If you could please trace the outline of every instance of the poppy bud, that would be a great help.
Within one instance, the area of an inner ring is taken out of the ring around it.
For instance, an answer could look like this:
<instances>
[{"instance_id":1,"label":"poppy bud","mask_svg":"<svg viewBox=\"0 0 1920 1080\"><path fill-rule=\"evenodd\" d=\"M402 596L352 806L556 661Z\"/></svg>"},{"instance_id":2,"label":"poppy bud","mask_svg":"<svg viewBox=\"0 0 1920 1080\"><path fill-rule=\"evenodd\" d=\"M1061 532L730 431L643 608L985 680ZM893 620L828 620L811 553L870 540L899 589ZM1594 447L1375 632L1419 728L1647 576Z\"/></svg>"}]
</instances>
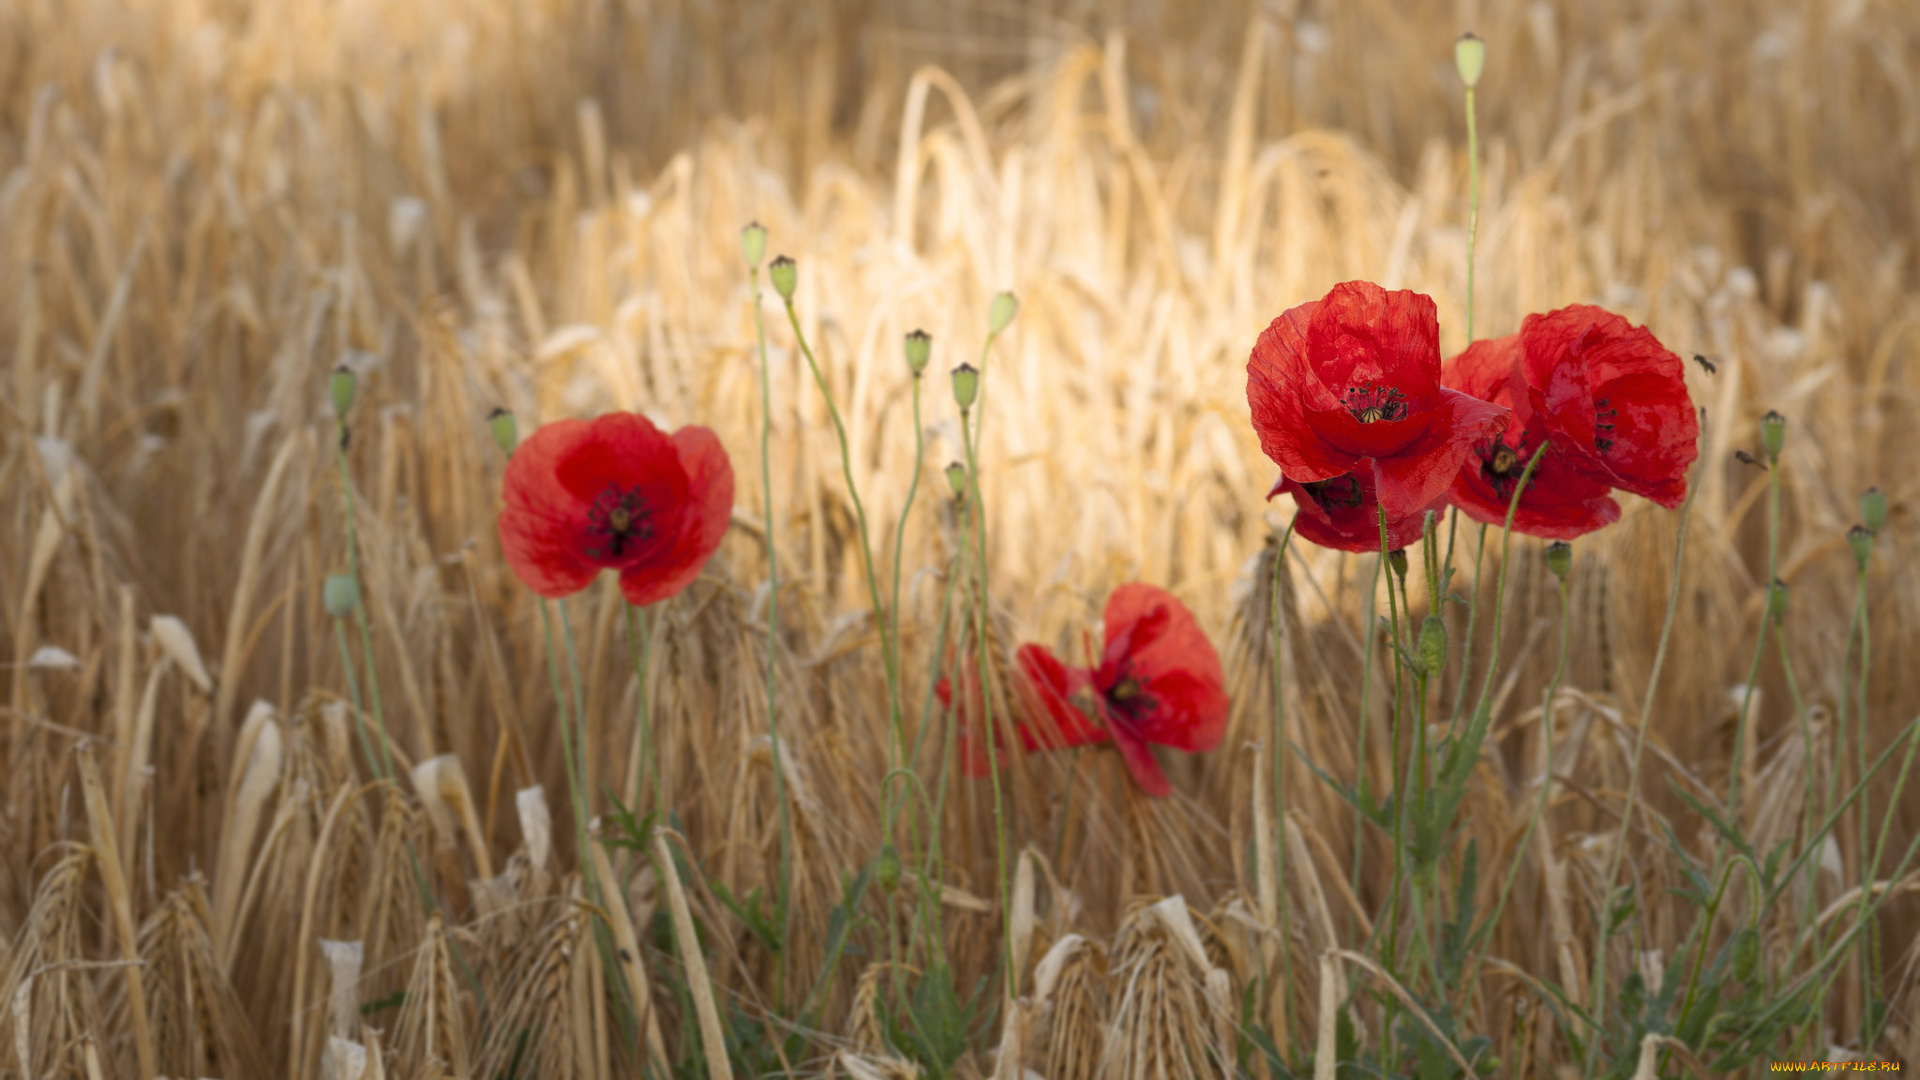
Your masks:
<instances>
[{"instance_id":1,"label":"poppy bud","mask_svg":"<svg viewBox=\"0 0 1920 1080\"><path fill-rule=\"evenodd\" d=\"M967 489L967 475L965 466L956 461L949 464L945 470L946 478L953 493L956 497L964 497Z\"/></svg>"},{"instance_id":2,"label":"poppy bud","mask_svg":"<svg viewBox=\"0 0 1920 1080\"><path fill-rule=\"evenodd\" d=\"M899 853L890 842L881 846L877 856L875 878L876 883L884 893L890 896L895 892L900 882L902 870Z\"/></svg>"},{"instance_id":3,"label":"poppy bud","mask_svg":"<svg viewBox=\"0 0 1920 1080\"><path fill-rule=\"evenodd\" d=\"M1419 652L1424 670L1428 676L1436 675L1442 670L1446 662L1448 647L1448 636L1444 621L1437 614L1430 614L1424 619L1418 642Z\"/></svg>"},{"instance_id":4,"label":"poppy bud","mask_svg":"<svg viewBox=\"0 0 1920 1080\"><path fill-rule=\"evenodd\" d=\"M488 425L492 436L504 455L511 457L517 446L517 422L513 413L503 408L496 407L488 416Z\"/></svg>"},{"instance_id":5,"label":"poppy bud","mask_svg":"<svg viewBox=\"0 0 1920 1080\"><path fill-rule=\"evenodd\" d=\"M1776 625L1783 621L1787 613L1788 599L1788 587L1784 582L1777 578L1769 585L1767 597L1767 615Z\"/></svg>"},{"instance_id":6,"label":"poppy bud","mask_svg":"<svg viewBox=\"0 0 1920 1080\"><path fill-rule=\"evenodd\" d=\"M333 574L326 579L323 588L323 600L325 608L330 616L336 618L343 618L349 615L358 607L360 598L357 578L347 574Z\"/></svg>"},{"instance_id":7,"label":"poppy bud","mask_svg":"<svg viewBox=\"0 0 1920 1080\"><path fill-rule=\"evenodd\" d=\"M1867 530L1876 534L1881 531L1885 524L1888 511L1888 502L1885 494L1876 487L1870 487L1861 496L1859 502L1860 512L1864 526Z\"/></svg>"},{"instance_id":8,"label":"poppy bud","mask_svg":"<svg viewBox=\"0 0 1920 1080\"><path fill-rule=\"evenodd\" d=\"M797 283L797 265L793 259L784 254L775 258L769 266L769 279L774 289L784 301L790 301L795 291Z\"/></svg>"},{"instance_id":9,"label":"poppy bud","mask_svg":"<svg viewBox=\"0 0 1920 1080\"><path fill-rule=\"evenodd\" d=\"M1762 419L1761 427L1764 450L1770 464L1777 463L1783 446L1784 436L1785 418L1776 411L1770 410Z\"/></svg>"},{"instance_id":10,"label":"poppy bud","mask_svg":"<svg viewBox=\"0 0 1920 1080\"><path fill-rule=\"evenodd\" d=\"M952 370L952 389L958 407L964 412L972 407L978 396L979 386L979 371L970 364L963 363Z\"/></svg>"},{"instance_id":11,"label":"poppy bud","mask_svg":"<svg viewBox=\"0 0 1920 1080\"><path fill-rule=\"evenodd\" d=\"M1870 561L1875 535L1873 531L1858 523L1849 530L1847 538L1855 559L1857 568L1861 573L1865 572Z\"/></svg>"},{"instance_id":12,"label":"poppy bud","mask_svg":"<svg viewBox=\"0 0 1920 1080\"><path fill-rule=\"evenodd\" d=\"M906 335L904 343L904 356L911 372L916 378L920 376L930 361L931 345L931 336L923 330L917 329Z\"/></svg>"},{"instance_id":13,"label":"poppy bud","mask_svg":"<svg viewBox=\"0 0 1920 1080\"><path fill-rule=\"evenodd\" d=\"M333 370L329 379L329 390L336 417L343 421L351 408L357 394L357 378L352 370L343 364Z\"/></svg>"},{"instance_id":14,"label":"poppy bud","mask_svg":"<svg viewBox=\"0 0 1920 1080\"><path fill-rule=\"evenodd\" d=\"M1571 566L1571 544L1564 542L1554 542L1548 546L1546 553L1547 566L1557 579L1564 582Z\"/></svg>"},{"instance_id":15,"label":"poppy bud","mask_svg":"<svg viewBox=\"0 0 1920 1080\"><path fill-rule=\"evenodd\" d=\"M1389 562L1397 578L1401 579L1403 583L1407 572L1408 562L1404 549L1396 549L1389 552Z\"/></svg>"},{"instance_id":16,"label":"poppy bud","mask_svg":"<svg viewBox=\"0 0 1920 1080\"><path fill-rule=\"evenodd\" d=\"M1018 309L1018 302L1011 292L1002 292L995 295L991 302L988 315L989 334L998 334L1006 328L1014 318Z\"/></svg>"},{"instance_id":17,"label":"poppy bud","mask_svg":"<svg viewBox=\"0 0 1920 1080\"><path fill-rule=\"evenodd\" d=\"M767 230L757 222L751 222L742 230L741 241L743 258L748 268L757 268L763 259L766 246Z\"/></svg>"},{"instance_id":18,"label":"poppy bud","mask_svg":"<svg viewBox=\"0 0 1920 1080\"><path fill-rule=\"evenodd\" d=\"M1469 31L1456 41L1455 50L1456 67L1465 85L1470 88L1475 86L1483 73L1485 56L1485 49L1483 41Z\"/></svg>"}]
</instances>

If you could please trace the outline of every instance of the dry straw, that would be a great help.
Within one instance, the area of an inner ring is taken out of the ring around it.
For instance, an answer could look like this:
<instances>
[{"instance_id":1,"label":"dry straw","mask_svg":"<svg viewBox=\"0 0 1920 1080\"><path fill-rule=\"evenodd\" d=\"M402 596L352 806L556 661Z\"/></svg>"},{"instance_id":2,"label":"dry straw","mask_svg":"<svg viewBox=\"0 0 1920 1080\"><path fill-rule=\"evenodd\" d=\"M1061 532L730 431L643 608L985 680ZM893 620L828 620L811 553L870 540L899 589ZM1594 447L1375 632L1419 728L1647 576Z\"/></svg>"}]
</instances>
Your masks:
<instances>
[{"instance_id":1,"label":"dry straw","mask_svg":"<svg viewBox=\"0 0 1920 1080\"><path fill-rule=\"evenodd\" d=\"M1326 778L1388 791L1391 667L1369 612L1375 561L1293 544L1275 583L1273 471L1245 421L1246 349L1271 317L1354 276L1433 295L1448 355L1465 345L1467 164L1453 68L1458 5L1161 5L1099 22L907 0L874 24L844 5L455 1L261 8L112 1L0 7L0 117L0 1073L40 1076L324 1076L333 1037L364 1077L631 1076L704 1053L711 1076L729 1075L726 1038L788 1039L772 1002L820 973L833 911L882 840L891 709L839 447L794 334L770 321L766 410L738 240L748 220L800 261L795 312L846 425L850 473L875 534L893 536L913 476L912 376L894 349L916 327L969 360L996 293L1015 290L1021 313L995 346L978 469L992 595L943 606L963 538L940 469L967 454L947 396L927 395L924 463L899 565L902 734L933 796L951 728L931 683L984 625L997 716L1018 700L1008 650L1031 640L1080 656L1112 585L1137 578L1172 588L1220 643L1234 705L1224 751L1169 763L1177 795L1145 801L1108 750L1023 757L1007 768L1014 902L997 896L988 788L955 775L939 807L938 956L924 910L899 969L842 962L796 1070L908 1076L891 989L949 963L957 988L995 982L1003 919L1014 928L1026 1006L987 1001L961 1072L987 1059L1047 1076L1212 1075L1240 1054L1242 996L1264 979L1260 1022L1302 1063L1346 1014L1363 1046L1402 1036L1418 984L1355 959L1387 920L1393 850ZM1761 926L1769 958L1815 956L1884 904L1824 1000L1829 1030L1853 1041L1885 999L1884 1057L1920 1039L1912 868L1895 869L1920 823L1893 799L1902 728L1920 708L1920 614L1913 526L1920 299L1909 241L1920 221L1920 9L1879 0L1814 7L1756 0L1634 11L1563 1L1481 7L1476 333L1510 334L1525 313L1590 300L1647 325L1682 356L1707 425L1688 546L1674 566L1674 516L1629 499L1622 523L1579 543L1568 580L1573 648L1555 700L1536 710L1553 670L1559 587L1533 545L1513 544L1490 738L1461 817L1485 867L1517 861L1512 894L1450 1029L1514 1068L1580 1067L1541 986L1612 1001L1633 971L1687 972L1694 908L1670 893L1728 852L1687 799L1716 812L1736 770L1755 843L1793 843L1879 759L1886 764ZM592 812L617 839L612 800L667 808L688 876L650 844L589 855L604 903L580 901L573 808L506 796L564 782L537 609L501 560L494 529L501 466L484 421L497 404L521 425L618 408L718 431L745 495L719 555L686 594L649 612L647 699L661 790L642 769L620 600L605 581L576 600ZM1757 677L1721 649L1764 619L1770 478L1733 456L1761 451L1767 409L1792 418L1779 464L1778 570L1794 601ZM323 582L348 568L342 505L353 506L367 647L342 662ZM792 817L791 934L776 954L740 911L775 892L782 809ZM320 940L363 943L354 1026L331 999ZM1498 564L1460 527L1450 590L1489 606ZM1595 954L1615 856L1641 897L1635 923ZM1861 578L1845 537L1868 485L1887 493ZM410 783L379 782L356 733L381 721ZM1638 1041L1615 1064L1668 1073L1700 1064L1669 1043ZM1716 948L1755 913L1741 879L1709 928ZM345 451L326 383L341 364L356 378ZM1675 619L1656 699L1642 701L1676 572ZM851 939L868 959L886 955L874 892ZM1453 661L1436 680L1442 703L1482 672ZM1863 674L1849 626L1870 628L1875 663ZM767 741L769 634L780 753ZM1493 653L1487 618L1453 655ZM766 589L768 535L781 560L778 599ZM1877 881L1862 881L1893 806Z\"/></svg>"}]
</instances>

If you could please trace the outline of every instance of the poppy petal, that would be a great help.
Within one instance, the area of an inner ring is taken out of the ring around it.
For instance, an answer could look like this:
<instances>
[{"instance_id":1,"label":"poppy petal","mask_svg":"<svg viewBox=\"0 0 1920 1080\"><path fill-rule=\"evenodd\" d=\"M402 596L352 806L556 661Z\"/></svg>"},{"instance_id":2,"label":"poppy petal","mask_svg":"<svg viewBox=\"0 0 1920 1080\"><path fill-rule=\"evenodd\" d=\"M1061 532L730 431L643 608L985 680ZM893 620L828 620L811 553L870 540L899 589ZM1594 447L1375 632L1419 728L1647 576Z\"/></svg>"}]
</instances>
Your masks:
<instances>
[{"instance_id":1,"label":"poppy petal","mask_svg":"<svg viewBox=\"0 0 1920 1080\"><path fill-rule=\"evenodd\" d=\"M1122 729L1131 736L1188 752L1205 752L1217 746L1224 733L1229 707L1218 653L1185 605L1167 591L1144 583L1128 583L1111 593L1106 609L1107 644L1101 668L1094 681L1107 693L1106 711L1118 741ZM1132 679L1138 688L1136 700L1145 704L1135 711L1113 697L1114 687L1124 679Z\"/></svg>"},{"instance_id":2,"label":"poppy petal","mask_svg":"<svg viewBox=\"0 0 1920 1080\"><path fill-rule=\"evenodd\" d=\"M1165 797L1171 793L1171 785L1166 775L1145 741L1130 734L1116 726L1114 730L1114 744L1120 752L1123 761L1135 782L1146 795L1154 797Z\"/></svg>"},{"instance_id":3,"label":"poppy petal","mask_svg":"<svg viewBox=\"0 0 1920 1080\"><path fill-rule=\"evenodd\" d=\"M1634 327L1622 317L1593 306L1577 305L1525 319L1520 334L1525 347L1525 375L1533 407L1546 415L1557 442L1566 446L1573 465L1594 479L1650 499L1670 509L1685 497L1687 469L1697 457L1698 421L1686 383L1685 364L1643 327Z\"/></svg>"},{"instance_id":4,"label":"poppy petal","mask_svg":"<svg viewBox=\"0 0 1920 1080\"><path fill-rule=\"evenodd\" d=\"M1298 510L1291 526L1302 538L1323 547L1359 553L1378 553L1381 549L1379 505L1374 495L1374 472L1364 468L1332 480L1302 484L1282 475L1268 495L1269 499L1284 492L1293 496ZM1386 524L1388 550L1402 549L1422 537L1425 511L1445 509L1447 501L1445 494L1415 514L1389 515Z\"/></svg>"},{"instance_id":5,"label":"poppy petal","mask_svg":"<svg viewBox=\"0 0 1920 1080\"><path fill-rule=\"evenodd\" d=\"M1045 647L1026 643L1018 650L1016 659L1027 688L1041 707L1040 719L1018 725L1024 749L1030 752L1060 749L1107 741L1111 736L1074 703L1076 696L1091 700L1091 676L1085 669L1071 668Z\"/></svg>"},{"instance_id":6,"label":"poppy petal","mask_svg":"<svg viewBox=\"0 0 1920 1080\"><path fill-rule=\"evenodd\" d=\"M1431 297L1409 290L1387 290L1371 282L1353 281L1336 285L1310 315L1307 334L1314 372L1330 397L1339 402L1348 388L1369 383L1391 387L1402 393L1407 413L1412 416L1432 407L1440 390L1437 307Z\"/></svg>"},{"instance_id":7,"label":"poppy petal","mask_svg":"<svg viewBox=\"0 0 1920 1080\"><path fill-rule=\"evenodd\" d=\"M1338 401L1315 375L1310 364L1306 329L1318 302L1309 302L1282 313L1261 333L1254 346L1248 364L1247 394L1252 418L1263 452L1287 473L1310 481L1333 477L1351 470L1359 461L1358 455L1336 449L1321 437L1310 417L1341 409Z\"/></svg>"},{"instance_id":8,"label":"poppy petal","mask_svg":"<svg viewBox=\"0 0 1920 1080\"><path fill-rule=\"evenodd\" d=\"M1427 415L1435 418L1422 440L1396 456L1375 458L1376 497L1392 516L1419 513L1444 497L1449 486L1472 452L1473 442L1499 434L1508 427L1510 413L1507 408L1451 390L1442 390L1438 406Z\"/></svg>"},{"instance_id":9,"label":"poppy petal","mask_svg":"<svg viewBox=\"0 0 1920 1080\"><path fill-rule=\"evenodd\" d=\"M538 595L553 599L575 593L590 583L602 567L583 556L573 537L578 523L584 518L587 506L556 481L559 464L592 437L585 421L566 419L542 426L516 449L507 466L503 483L504 508L496 524L505 558L517 576Z\"/></svg>"},{"instance_id":10,"label":"poppy petal","mask_svg":"<svg viewBox=\"0 0 1920 1080\"><path fill-rule=\"evenodd\" d=\"M621 589L629 602L640 607L674 596L695 579L718 548L729 525L734 497L734 478L729 459L716 434L708 428L690 425L675 432L671 439L691 497L682 510L677 538L652 564L631 564L621 575Z\"/></svg>"}]
</instances>

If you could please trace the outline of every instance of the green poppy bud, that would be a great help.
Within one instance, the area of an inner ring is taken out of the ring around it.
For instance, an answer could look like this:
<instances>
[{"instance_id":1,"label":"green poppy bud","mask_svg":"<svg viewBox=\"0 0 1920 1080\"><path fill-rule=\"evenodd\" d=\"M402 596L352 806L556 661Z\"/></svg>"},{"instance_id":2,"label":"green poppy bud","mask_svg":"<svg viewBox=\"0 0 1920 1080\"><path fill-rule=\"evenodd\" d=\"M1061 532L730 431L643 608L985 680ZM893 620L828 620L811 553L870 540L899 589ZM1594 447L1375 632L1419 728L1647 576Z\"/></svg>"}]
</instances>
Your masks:
<instances>
[{"instance_id":1,"label":"green poppy bud","mask_svg":"<svg viewBox=\"0 0 1920 1080\"><path fill-rule=\"evenodd\" d=\"M902 874L902 865L898 851L890 842L881 846L876 861L875 882L884 893L890 896L897 890Z\"/></svg>"},{"instance_id":2,"label":"green poppy bud","mask_svg":"<svg viewBox=\"0 0 1920 1080\"><path fill-rule=\"evenodd\" d=\"M797 265L793 259L784 255L775 258L769 266L769 279L774 289L784 301L791 301L797 285Z\"/></svg>"},{"instance_id":3,"label":"green poppy bud","mask_svg":"<svg viewBox=\"0 0 1920 1080\"><path fill-rule=\"evenodd\" d=\"M1446 663L1448 648L1448 635L1444 621L1436 614L1429 614L1424 619L1418 642L1419 653L1424 670L1429 677L1441 672Z\"/></svg>"},{"instance_id":4,"label":"green poppy bud","mask_svg":"<svg viewBox=\"0 0 1920 1080\"><path fill-rule=\"evenodd\" d=\"M1876 487L1870 487L1860 497L1859 504L1862 521L1866 529L1876 534L1882 530L1885 524L1888 512L1888 502L1884 493Z\"/></svg>"},{"instance_id":5,"label":"green poppy bud","mask_svg":"<svg viewBox=\"0 0 1920 1080\"><path fill-rule=\"evenodd\" d=\"M1470 88L1475 87L1483 72L1485 59L1485 43L1470 31L1456 41L1455 50L1456 68L1465 85Z\"/></svg>"},{"instance_id":6,"label":"green poppy bud","mask_svg":"<svg viewBox=\"0 0 1920 1080\"><path fill-rule=\"evenodd\" d=\"M916 378L920 376L930 361L931 349L931 336L923 330L916 329L905 336L904 345L905 360L911 372Z\"/></svg>"},{"instance_id":7,"label":"green poppy bud","mask_svg":"<svg viewBox=\"0 0 1920 1080\"><path fill-rule=\"evenodd\" d=\"M945 474L951 490L956 497L964 497L967 489L967 473L964 465L956 461L951 463L946 467Z\"/></svg>"},{"instance_id":8,"label":"green poppy bud","mask_svg":"<svg viewBox=\"0 0 1920 1080\"><path fill-rule=\"evenodd\" d=\"M952 387L955 400L958 406L963 412L971 408L978 396L980 377L979 370L965 362L952 370Z\"/></svg>"},{"instance_id":9,"label":"green poppy bud","mask_svg":"<svg viewBox=\"0 0 1920 1080\"><path fill-rule=\"evenodd\" d=\"M1778 625L1786 616L1788 604L1788 586L1777 577L1769 586L1767 597L1767 613L1769 618Z\"/></svg>"},{"instance_id":10,"label":"green poppy bud","mask_svg":"<svg viewBox=\"0 0 1920 1080\"><path fill-rule=\"evenodd\" d=\"M323 601L328 614L335 618L344 618L352 613L359 605L360 595L357 579L349 574L333 574L325 580L323 588Z\"/></svg>"},{"instance_id":11,"label":"green poppy bud","mask_svg":"<svg viewBox=\"0 0 1920 1080\"><path fill-rule=\"evenodd\" d=\"M1388 556L1390 565L1397 577L1404 580L1407 572L1408 562L1404 549L1397 549L1389 552Z\"/></svg>"},{"instance_id":12,"label":"green poppy bud","mask_svg":"<svg viewBox=\"0 0 1920 1080\"><path fill-rule=\"evenodd\" d=\"M353 371L344 364L334 368L329 378L329 390L336 417L343 421L351 408L357 393L357 378Z\"/></svg>"},{"instance_id":13,"label":"green poppy bud","mask_svg":"<svg viewBox=\"0 0 1920 1080\"><path fill-rule=\"evenodd\" d=\"M989 334L998 334L1011 323L1018 311L1018 302L1011 292L1001 292L991 300L988 316Z\"/></svg>"},{"instance_id":14,"label":"green poppy bud","mask_svg":"<svg viewBox=\"0 0 1920 1080\"><path fill-rule=\"evenodd\" d=\"M1861 573L1865 572L1869 564L1874 543L1875 535L1873 531L1862 525L1857 524L1848 531L1847 538L1853 553L1857 568Z\"/></svg>"},{"instance_id":15,"label":"green poppy bud","mask_svg":"<svg viewBox=\"0 0 1920 1080\"><path fill-rule=\"evenodd\" d=\"M1546 553L1547 566L1557 579L1564 582L1571 568L1571 545L1566 542L1554 542L1548 546Z\"/></svg>"},{"instance_id":16,"label":"green poppy bud","mask_svg":"<svg viewBox=\"0 0 1920 1080\"><path fill-rule=\"evenodd\" d=\"M1762 418L1761 426L1763 445L1769 463L1778 463L1784 440L1785 417L1776 411L1771 410Z\"/></svg>"},{"instance_id":17,"label":"green poppy bud","mask_svg":"<svg viewBox=\"0 0 1920 1080\"><path fill-rule=\"evenodd\" d=\"M743 228L741 236L741 248L744 261L749 268L755 268L759 266L764 257L767 239L767 230L757 222L752 222Z\"/></svg>"},{"instance_id":18,"label":"green poppy bud","mask_svg":"<svg viewBox=\"0 0 1920 1080\"><path fill-rule=\"evenodd\" d=\"M517 447L517 422L513 413L503 408L496 407L488 416L488 426L495 442L506 456L511 457Z\"/></svg>"}]
</instances>

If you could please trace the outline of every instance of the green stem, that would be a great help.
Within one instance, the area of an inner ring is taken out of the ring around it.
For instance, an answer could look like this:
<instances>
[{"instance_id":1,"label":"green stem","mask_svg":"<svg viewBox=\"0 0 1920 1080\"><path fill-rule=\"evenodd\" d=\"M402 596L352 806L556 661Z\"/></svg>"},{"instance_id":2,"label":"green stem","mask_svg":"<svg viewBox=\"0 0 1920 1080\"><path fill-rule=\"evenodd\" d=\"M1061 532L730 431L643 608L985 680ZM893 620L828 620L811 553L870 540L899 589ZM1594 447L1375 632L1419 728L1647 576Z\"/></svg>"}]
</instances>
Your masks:
<instances>
[{"instance_id":1,"label":"green stem","mask_svg":"<svg viewBox=\"0 0 1920 1080\"><path fill-rule=\"evenodd\" d=\"M656 824L665 824L666 797L661 782L660 753L651 733L648 671L650 667L651 637L647 629L644 609L628 604L626 621L631 655L636 677L636 752L638 759L634 772L634 787L628 794L630 808L637 809L640 801L639 785L645 778L652 788Z\"/></svg>"},{"instance_id":2,"label":"green stem","mask_svg":"<svg viewBox=\"0 0 1920 1080\"><path fill-rule=\"evenodd\" d=\"M1282 618L1280 601L1282 575L1285 571L1284 558L1292 535L1294 522L1290 521L1275 553L1270 573L1269 620L1273 709L1272 763L1275 810L1276 879L1281 885L1278 891L1281 972L1278 989L1268 987L1268 993L1284 993L1292 984L1291 953L1287 888L1285 828L1287 824L1284 762L1287 743L1285 706L1283 686L1283 657ZM1297 1045L1292 1009L1283 1007L1288 1047Z\"/></svg>"},{"instance_id":3,"label":"green stem","mask_svg":"<svg viewBox=\"0 0 1920 1080\"><path fill-rule=\"evenodd\" d=\"M1360 805L1370 802L1367 749L1370 727L1371 669L1377 629L1377 596L1379 579L1387 561L1384 554L1377 558L1367 594L1368 604L1366 621L1356 759L1355 781L1356 803L1354 814L1350 889L1357 897L1360 892L1364 832L1367 819ZM1357 925L1355 917L1349 913L1349 937L1354 933Z\"/></svg>"},{"instance_id":4,"label":"green stem","mask_svg":"<svg viewBox=\"0 0 1920 1080\"><path fill-rule=\"evenodd\" d=\"M1684 548L1692 506L1699 487L1699 474L1703 466L1696 466L1695 475L1688 484L1686 497L1682 504L1673 557L1673 579L1654 660L1642 700L1640 723L1630 764L1628 788L1622 805L1621 824L1608 858L1608 866L1601 880L1603 902L1597 944L1593 954L1593 970L1588 1001L1598 1004L1603 998L1609 929L1607 912L1610 908L1613 883L1617 877L1638 796L1639 780L1654 698L1665 661L1681 593ZM1582 1076L1591 1077L1601 1039L1597 1030L1590 1035Z\"/></svg>"},{"instance_id":5,"label":"green stem","mask_svg":"<svg viewBox=\"0 0 1920 1080\"><path fill-rule=\"evenodd\" d=\"M1866 924L1860 936L1859 961L1862 984L1862 1052L1870 1051L1879 1038L1873 1005L1878 996L1878 974L1877 923L1868 914L1867 895L1873 879L1871 870L1862 880L1862 895L1858 918ZM1865 599L1866 568L1859 569L1857 590L1861 649L1855 717L1857 726L1856 753L1860 761L1865 761L1870 734L1867 696L1871 661L1870 611ZM1864 826L1870 819L1870 789L1863 787L1860 799L1860 820ZM1891 822L1893 808L1900 805L1897 787L1894 798L1888 805L1887 820ZM1874 864L1877 869L1879 854L1877 847ZM1879 845L1885 844L1884 828Z\"/></svg>"},{"instance_id":6,"label":"green stem","mask_svg":"<svg viewBox=\"0 0 1920 1080\"><path fill-rule=\"evenodd\" d=\"M1018 995L1018 974L1016 970L1011 929L1004 804L989 679L987 624L989 595L987 585L984 522L978 472L978 454L974 432L969 426L969 410L962 410L961 424L968 465L968 483L977 553L976 574L978 594L975 612L975 647L982 713L982 737L985 743L992 789L997 888L1002 920L1002 930L1007 1004L1010 1009Z\"/></svg>"},{"instance_id":7,"label":"green stem","mask_svg":"<svg viewBox=\"0 0 1920 1080\"><path fill-rule=\"evenodd\" d=\"M390 769L384 764L385 758L375 750L361 706L361 698L349 647L346 637L344 619L334 618L335 635L348 687L350 703L354 713L356 729L369 765L383 781L391 778ZM383 750L385 746L383 737L381 745Z\"/></svg>"},{"instance_id":8,"label":"green stem","mask_svg":"<svg viewBox=\"0 0 1920 1080\"><path fill-rule=\"evenodd\" d=\"M577 768L574 772L574 795L578 825L582 847L580 851L581 870L588 897L599 903L598 885L593 862L590 857L588 825L590 818L591 778L589 773L588 738L582 683L570 618L565 602L558 602L564 649L573 696L573 711L576 728L574 752L578 755ZM564 731L565 719L563 714L561 724Z\"/></svg>"},{"instance_id":9,"label":"green stem","mask_svg":"<svg viewBox=\"0 0 1920 1080\"><path fill-rule=\"evenodd\" d=\"M1472 586L1468 596L1468 621L1462 647L1461 673L1456 688L1455 701L1449 719L1448 731L1451 736L1463 708L1466 691L1471 681L1471 664L1476 632L1478 599L1483 561L1486 545L1487 523L1480 523Z\"/></svg>"},{"instance_id":10,"label":"green stem","mask_svg":"<svg viewBox=\"0 0 1920 1080\"><path fill-rule=\"evenodd\" d=\"M1469 165L1469 207L1467 237L1467 266L1466 335L1469 346L1474 340L1475 287L1475 247L1479 202L1477 135L1475 91L1471 84L1465 87L1465 100Z\"/></svg>"},{"instance_id":11,"label":"green stem","mask_svg":"<svg viewBox=\"0 0 1920 1080\"><path fill-rule=\"evenodd\" d=\"M370 627L366 613L366 591L359 567L355 505L347 449L347 426L342 419L338 424L338 462L342 486L349 574L360 591L360 600L354 606L355 621L362 643L370 703L380 737L384 775L393 775L392 761L374 658Z\"/></svg>"},{"instance_id":12,"label":"green stem","mask_svg":"<svg viewBox=\"0 0 1920 1080\"><path fill-rule=\"evenodd\" d=\"M779 637L779 578L775 532L775 514L770 457L771 419L771 375L759 290L759 266L750 267L754 324L760 363L760 385L762 410L760 434L760 462L762 478L764 542L768 571L768 594L765 687L769 744L774 763L774 797L779 823L777 878L774 884L773 906L785 941L793 842L790 810L786 794L779 733L777 679L777 653ZM783 1007L784 963L777 969L776 1008Z\"/></svg>"},{"instance_id":13,"label":"green stem","mask_svg":"<svg viewBox=\"0 0 1920 1080\"><path fill-rule=\"evenodd\" d=\"M1731 766L1727 807L1729 822L1738 825L1740 785L1744 757L1745 739L1760 661L1767 636L1767 617L1763 612L1762 623L1756 639L1736 727ZM1767 571L1763 591L1763 598L1769 595L1778 572L1779 499L1780 492L1779 467L1777 461L1769 466L1769 530Z\"/></svg>"}]
</instances>

